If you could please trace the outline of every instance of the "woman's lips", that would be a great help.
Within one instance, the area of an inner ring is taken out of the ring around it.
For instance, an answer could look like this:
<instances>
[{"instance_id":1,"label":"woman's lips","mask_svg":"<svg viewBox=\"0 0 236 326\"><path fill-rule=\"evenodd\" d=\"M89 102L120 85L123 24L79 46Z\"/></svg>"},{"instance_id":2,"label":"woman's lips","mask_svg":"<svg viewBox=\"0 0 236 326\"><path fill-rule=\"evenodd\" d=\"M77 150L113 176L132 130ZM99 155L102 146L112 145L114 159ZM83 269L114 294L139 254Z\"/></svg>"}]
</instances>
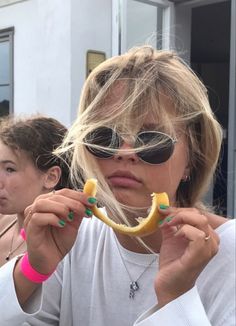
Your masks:
<instances>
[{"instance_id":1,"label":"woman's lips","mask_svg":"<svg viewBox=\"0 0 236 326\"><path fill-rule=\"evenodd\" d=\"M7 198L3 197L0 197L0 204L5 203L6 202Z\"/></svg>"},{"instance_id":2,"label":"woman's lips","mask_svg":"<svg viewBox=\"0 0 236 326\"><path fill-rule=\"evenodd\" d=\"M112 175L108 177L108 181L111 187L116 187L131 188L135 188L140 187L141 181L135 177L135 176L130 173L126 173L128 172L124 173L115 173Z\"/></svg>"}]
</instances>

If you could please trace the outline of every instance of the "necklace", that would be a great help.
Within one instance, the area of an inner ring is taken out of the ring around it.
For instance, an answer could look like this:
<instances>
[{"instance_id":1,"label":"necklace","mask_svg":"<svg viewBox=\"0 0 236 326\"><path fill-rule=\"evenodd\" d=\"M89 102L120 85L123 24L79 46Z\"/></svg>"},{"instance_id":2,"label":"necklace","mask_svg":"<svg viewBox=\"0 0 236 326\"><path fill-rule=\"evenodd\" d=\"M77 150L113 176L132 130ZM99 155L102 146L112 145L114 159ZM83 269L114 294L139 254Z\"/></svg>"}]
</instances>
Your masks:
<instances>
[{"instance_id":1,"label":"necklace","mask_svg":"<svg viewBox=\"0 0 236 326\"><path fill-rule=\"evenodd\" d=\"M156 257L150 262L136 279L136 280L133 279L126 265L123 257L121 253L117 238L114 235L115 242L121 259L126 271L128 275L130 280L129 291L129 297L130 299L134 299L135 295L135 292L139 290L139 284L138 282L143 275L154 262L155 260L156 262L157 257Z\"/></svg>"},{"instance_id":2,"label":"necklace","mask_svg":"<svg viewBox=\"0 0 236 326\"><path fill-rule=\"evenodd\" d=\"M0 232L0 238L15 224L17 222L17 218L15 219L6 227Z\"/></svg>"},{"instance_id":3,"label":"necklace","mask_svg":"<svg viewBox=\"0 0 236 326\"><path fill-rule=\"evenodd\" d=\"M24 240L14 248L13 249L13 244L15 235L15 231L16 229L15 227L13 233L10 246L8 254L5 258L6 261L9 261L11 257L16 251L18 249L23 245L24 241ZM15 220L14 223L12 221L11 226L16 225L16 221L18 220ZM7 230L11 229L10 228L9 226Z\"/></svg>"}]
</instances>

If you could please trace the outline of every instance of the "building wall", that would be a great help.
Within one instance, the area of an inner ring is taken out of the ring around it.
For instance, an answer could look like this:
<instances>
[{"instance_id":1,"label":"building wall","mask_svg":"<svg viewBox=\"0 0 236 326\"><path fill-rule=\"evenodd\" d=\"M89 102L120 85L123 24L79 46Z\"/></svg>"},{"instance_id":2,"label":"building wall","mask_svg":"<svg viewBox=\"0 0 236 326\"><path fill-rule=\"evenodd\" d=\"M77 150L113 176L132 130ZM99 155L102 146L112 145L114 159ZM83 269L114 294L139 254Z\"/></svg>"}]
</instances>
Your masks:
<instances>
[{"instance_id":1,"label":"building wall","mask_svg":"<svg viewBox=\"0 0 236 326\"><path fill-rule=\"evenodd\" d=\"M43 112L55 117L67 125L70 125L71 97L71 79L70 75L71 59L71 54L70 47L71 43L70 32L71 28L70 21L70 1L58 0L52 0L48 1L42 0L29 0L32 1L37 2L37 35L36 62L37 66L36 71L36 97L37 109Z\"/></svg>"},{"instance_id":2,"label":"building wall","mask_svg":"<svg viewBox=\"0 0 236 326\"><path fill-rule=\"evenodd\" d=\"M111 56L112 50L112 0L101 0L85 1L71 0L71 43L71 100L72 98L71 106L72 110L71 117L72 121L75 118L77 111L81 89L86 78L86 56L87 50L93 50L105 52L107 58Z\"/></svg>"},{"instance_id":3,"label":"building wall","mask_svg":"<svg viewBox=\"0 0 236 326\"><path fill-rule=\"evenodd\" d=\"M14 41L14 114L30 114L38 112L55 117L69 127L76 116L81 89L86 77L86 53L88 49L104 51L108 58L111 54L111 28L112 24L111 13L111 0L80 1L76 0L52 0L48 1L42 0L29 0L0 8L0 29L14 26L15 30Z\"/></svg>"},{"instance_id":4,"label":"building wall","mask_svg":"<svg viewBox=\"0 0 236 326\"><path fill-rule=\"evenodd\" d=\"M36 91L35 86L36 82L35 65L37 51L36 50L36 13L37 3L32 1L26 1L24 2L0 8L0 29L2 29L14 26L15 30L14 41L14 96L15 113L26 112L32 112L36 106Z\"/></svg>"}]
</instances>

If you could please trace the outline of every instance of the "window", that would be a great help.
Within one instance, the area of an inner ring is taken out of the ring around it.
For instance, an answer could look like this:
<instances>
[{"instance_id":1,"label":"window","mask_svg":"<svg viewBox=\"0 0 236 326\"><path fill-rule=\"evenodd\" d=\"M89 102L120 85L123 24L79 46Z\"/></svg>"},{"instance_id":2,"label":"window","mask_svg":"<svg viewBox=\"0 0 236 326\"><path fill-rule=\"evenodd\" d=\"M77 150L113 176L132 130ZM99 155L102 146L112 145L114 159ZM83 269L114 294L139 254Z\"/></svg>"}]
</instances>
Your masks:
<instances>
[{"instance_id":1,"label":"window","mask_svg":"<svg viewBox=\"0 0 236 326\"><path fill-rule=\"evenodd\" d=\"M145 44L149 44L158 49L169 49L172 47L171 34L171 26L174 26L174 5L172 1L162 0L112 0L112 13L113 17L112 24L112 55L122 54L132 47Z\"/></svg>"},{"instance_id":2,"label":"window","mask_svg":"<svg viewBox=\"0 0 236 326\"><path fill-rule=\"evenodd\" d=\"M13 112L13 35L14 31L13 27L8 29L0 30L0 116L7 115Z\"/></svg>"},{"instance_id":3,"label":"window","mask_svg":"<svg viewBox=\"0 0 236 326\"><path fill-rule=\"evenodd\" d=\"M128 49L136 45L149 44L156 48L162 48L161 37L162 37L163 15L163 8L152 2L150 3L139 1L131 0L127 2L126 31L126 48Z\"/></svg>"}]
</instances>

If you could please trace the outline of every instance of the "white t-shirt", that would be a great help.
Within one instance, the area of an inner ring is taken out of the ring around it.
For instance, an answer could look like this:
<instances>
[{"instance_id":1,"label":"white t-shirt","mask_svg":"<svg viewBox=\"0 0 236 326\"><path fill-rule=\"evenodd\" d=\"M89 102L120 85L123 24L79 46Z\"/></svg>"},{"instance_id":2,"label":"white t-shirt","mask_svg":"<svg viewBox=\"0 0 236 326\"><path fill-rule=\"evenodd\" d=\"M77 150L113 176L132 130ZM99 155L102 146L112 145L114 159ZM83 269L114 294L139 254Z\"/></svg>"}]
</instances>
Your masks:
<instances>
[{"instance_id":1,"label":"white t-shirt","mask_svg":"<svg viewBox=\"0 0 236 326\"><path fill-rule=\"evenodd\" d=\"M219 252L208 264L199 277L194 288L171 302L159 310L156 307L157 301L153 285L154 279L158 269L158 259L149 265L156 256L149 254L140 254L129 251L119 246L126 268L120 256L114 236L113 230L95 218L83 220L79 232L77 240L72 250L58 267L57 271L44 283L30 299L27 307L22 311L16 297L12 275L15 260L10 261L0 269L0 326L28 325L43 326L49 325L72 326L168 326L205 326L209 325L220 326L235 326L235 220L227 221L216 230L221 239ZM134 281L142 274L138 282L140 287L133 299L129 297L129 288L130 280L127 270Z\"/></svg>"}]
</instances>

